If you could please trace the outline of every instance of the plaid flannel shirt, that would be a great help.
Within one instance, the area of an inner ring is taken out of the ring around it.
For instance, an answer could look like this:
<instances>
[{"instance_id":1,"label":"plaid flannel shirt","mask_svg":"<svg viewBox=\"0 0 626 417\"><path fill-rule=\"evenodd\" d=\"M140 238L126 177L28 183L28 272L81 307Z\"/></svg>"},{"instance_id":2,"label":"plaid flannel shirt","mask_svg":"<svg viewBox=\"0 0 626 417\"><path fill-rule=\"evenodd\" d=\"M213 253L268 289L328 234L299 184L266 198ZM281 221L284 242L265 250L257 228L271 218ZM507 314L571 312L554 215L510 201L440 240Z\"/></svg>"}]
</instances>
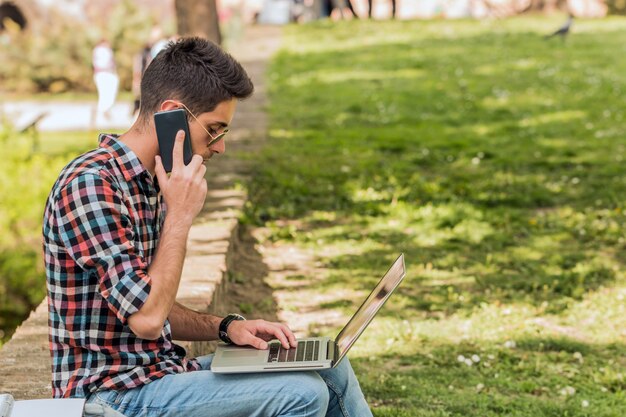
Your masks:
<instances>
[{"instance_id":1,"label":"plaid flannel shirt","mask_svg":"<svg viewBox=\"0 0 626 417\"><path fill-rule=\"evenodd\" d=\"M100 135L100 147L81 156L64 168L52 189L45 208L43 230L49 313L49 337L52 360L52 385L54 397L84 397L97 390L135 388L165 375L200 369L198 361L185 359L185 350L172 342L170 323L166 320L160 337L154 341L138 338L128 327L127 319L140 309L147 299L151 286L151 279L147 271L155 252L164 216L157 185L134 153L113 135Z\"/></svg>"}]
</instances>

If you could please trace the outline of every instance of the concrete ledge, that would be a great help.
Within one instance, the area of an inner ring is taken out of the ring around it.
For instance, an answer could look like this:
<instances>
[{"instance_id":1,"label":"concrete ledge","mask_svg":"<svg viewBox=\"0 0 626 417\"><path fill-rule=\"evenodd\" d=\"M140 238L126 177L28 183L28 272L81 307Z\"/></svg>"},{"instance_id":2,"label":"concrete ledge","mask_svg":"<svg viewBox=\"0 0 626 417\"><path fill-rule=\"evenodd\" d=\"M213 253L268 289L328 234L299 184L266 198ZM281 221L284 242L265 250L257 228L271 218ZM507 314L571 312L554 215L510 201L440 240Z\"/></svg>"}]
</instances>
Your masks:
<instances>
[{"instance_id":1,"label":"concrete ledge","mask_svg":"<svg viewBox=\"0 0 626 417\"><path fill-rule=\"evenodd\" d=\"M48 326L47 300L44 300L23 324L18 328L9 342L5 344L0 352L0 392L11 393L16 399L51 398L51 364L48 339Z\"/></svg>"}]
</instances>

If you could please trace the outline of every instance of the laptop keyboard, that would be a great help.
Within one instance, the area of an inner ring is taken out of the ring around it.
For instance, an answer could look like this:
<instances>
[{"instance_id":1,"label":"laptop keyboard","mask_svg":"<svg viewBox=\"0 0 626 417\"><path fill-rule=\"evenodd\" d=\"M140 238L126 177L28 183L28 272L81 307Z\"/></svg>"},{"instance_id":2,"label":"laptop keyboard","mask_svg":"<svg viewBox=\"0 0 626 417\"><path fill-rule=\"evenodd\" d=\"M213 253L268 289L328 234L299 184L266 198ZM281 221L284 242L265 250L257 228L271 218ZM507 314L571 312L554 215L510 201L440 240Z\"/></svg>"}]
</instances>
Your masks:
<instances>
[{"instance_id":1,"label":"laptop keyboard","mask_svg":"<svg viewBox=\"0 0 626 417\"><path fill-rule=\"evenodd\" d=\"M269 344L269 353L268 362L298 362L317 361L319 357L320 340L311 340L309 341L299 341L297 348L284 349L280 342L273 342Z\"/></svg>"}]
</instances>

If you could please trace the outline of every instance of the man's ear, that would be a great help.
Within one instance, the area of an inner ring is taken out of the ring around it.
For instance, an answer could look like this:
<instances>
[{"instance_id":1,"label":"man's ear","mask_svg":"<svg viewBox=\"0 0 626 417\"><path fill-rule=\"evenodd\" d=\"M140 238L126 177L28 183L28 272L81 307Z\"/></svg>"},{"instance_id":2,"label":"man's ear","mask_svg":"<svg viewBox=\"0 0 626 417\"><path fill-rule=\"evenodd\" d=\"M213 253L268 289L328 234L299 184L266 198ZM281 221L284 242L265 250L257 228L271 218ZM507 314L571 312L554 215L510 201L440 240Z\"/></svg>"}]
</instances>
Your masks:
<instances>
[{"instance_id":1,"label":"man's ear","mask_svg":"<svg viewBox=\"0 0 626 417\"><path fill-rule=\"evenodd\" d=\"M173 110L181 107L179 102L175 100L167 99L167 100L162 101L160 106L159 111L164 111Z\"/></svg>"}]
</instances>

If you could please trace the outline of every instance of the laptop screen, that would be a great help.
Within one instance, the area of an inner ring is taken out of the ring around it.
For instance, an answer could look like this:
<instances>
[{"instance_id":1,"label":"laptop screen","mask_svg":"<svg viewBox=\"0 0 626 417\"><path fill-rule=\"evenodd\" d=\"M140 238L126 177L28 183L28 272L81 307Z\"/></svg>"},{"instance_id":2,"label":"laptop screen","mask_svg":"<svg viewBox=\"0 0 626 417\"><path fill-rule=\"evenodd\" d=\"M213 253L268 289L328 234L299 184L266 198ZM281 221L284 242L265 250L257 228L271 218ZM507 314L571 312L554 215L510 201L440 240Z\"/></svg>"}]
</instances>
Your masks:
<instances>
[{"instance_id":1,"label":"laptop screen","mask_svg":"<svg viewBox=\"0 0 626 417\"><path fill-rule=\"evenodd\" d=\"M338 363L342 359L353 344L358 338L371 321L378 311L401 282L405 275L404 254L400 255L362 305L335 339L339 352L339 357L336 362Z\"/></svg>"}]
</instances>

